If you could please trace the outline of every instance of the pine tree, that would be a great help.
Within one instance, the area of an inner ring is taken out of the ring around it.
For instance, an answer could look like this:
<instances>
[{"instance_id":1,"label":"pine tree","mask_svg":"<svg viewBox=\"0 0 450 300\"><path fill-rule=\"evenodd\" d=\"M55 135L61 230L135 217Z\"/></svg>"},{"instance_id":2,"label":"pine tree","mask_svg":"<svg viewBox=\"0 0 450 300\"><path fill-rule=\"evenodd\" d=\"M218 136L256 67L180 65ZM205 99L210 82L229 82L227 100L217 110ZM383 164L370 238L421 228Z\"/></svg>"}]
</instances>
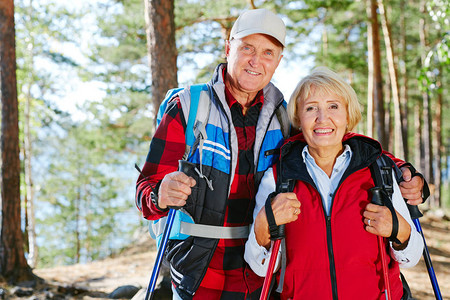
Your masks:
<instances>
[{"instance_id":1,"label":"pine tree","mask_svg":"<svg viewBox=\"0 0 450 300\"><path fill-rule=\"evenodd\" d=\"M23 241L21 229L20 204L20 169L19 146L18 109L16 79L15 32L14 25L14 4L12 0L8 0L0 2L0 61L2 112L1 137L1 151L2 155L1 178L2 213L0 239L0 275L9 282L18 282L33 279L34 276L25 259L23 245Z\"/></svg>"}]
</instances>

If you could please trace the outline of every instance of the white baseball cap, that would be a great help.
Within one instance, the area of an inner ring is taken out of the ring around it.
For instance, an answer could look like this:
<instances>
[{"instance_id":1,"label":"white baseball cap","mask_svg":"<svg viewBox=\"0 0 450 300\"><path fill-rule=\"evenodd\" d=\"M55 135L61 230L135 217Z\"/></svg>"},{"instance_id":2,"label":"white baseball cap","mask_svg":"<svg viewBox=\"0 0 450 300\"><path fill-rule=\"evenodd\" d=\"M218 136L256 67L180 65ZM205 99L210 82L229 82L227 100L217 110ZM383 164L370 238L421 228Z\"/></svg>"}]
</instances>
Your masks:
<instances>
[{"instance_id":1,"label":"white baseball cap","mask_svg":"<svg viewBox=\"0 0 450 300\"><path fill-rule=\"evenodd\" d=\"M264 9L255 9L246 11L241 14L235 22L231 30L230 35L230 40L242 38L254 34L265 34L271 36L277 40L285 47L285 43L286 29L285 25L281 18L274 13L269 10L262 8Z\"/></svg>"}]
</instances>

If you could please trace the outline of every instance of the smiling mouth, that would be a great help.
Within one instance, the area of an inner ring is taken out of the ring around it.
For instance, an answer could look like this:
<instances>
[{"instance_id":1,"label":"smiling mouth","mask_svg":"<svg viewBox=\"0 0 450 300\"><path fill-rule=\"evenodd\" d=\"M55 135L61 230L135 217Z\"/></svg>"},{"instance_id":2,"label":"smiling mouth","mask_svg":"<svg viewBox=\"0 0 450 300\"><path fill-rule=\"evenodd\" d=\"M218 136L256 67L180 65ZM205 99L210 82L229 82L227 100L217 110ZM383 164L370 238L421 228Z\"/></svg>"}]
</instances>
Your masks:
<instances>
[{"instance_id":1,"label":"smiling mouth","mask_svg":"<svg viewBox=\"0 0 450 300\"><path fill-rule=\"evenodd\" d=\"M321 134L325 134L333 132L333 129L317 129L313 131L316 133Z\"/></svg>"},{"instance_id":2,"label":"smiling mouth","mask_svg":"<svg viewBox=\"0 0 450 300\"><path fill-rule=\"evenodd\" d=\"M258 75L261 73L251 71L246 69L245 71L250 74L253 75Z\"/></svg>"}]
</instances>

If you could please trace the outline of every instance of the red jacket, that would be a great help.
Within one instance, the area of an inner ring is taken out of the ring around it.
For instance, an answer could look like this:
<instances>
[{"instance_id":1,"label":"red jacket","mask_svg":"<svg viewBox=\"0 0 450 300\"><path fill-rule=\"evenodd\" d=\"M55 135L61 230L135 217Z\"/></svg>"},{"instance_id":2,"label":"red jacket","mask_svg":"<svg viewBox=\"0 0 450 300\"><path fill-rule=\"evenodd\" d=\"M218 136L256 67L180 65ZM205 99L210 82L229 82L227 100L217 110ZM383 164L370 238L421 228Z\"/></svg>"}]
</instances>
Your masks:
<instances>
[{"instance_id":1,"label":"red jacket","mask_svg":"<svg viewBox=\"0 0 450 300\"><path fill-rule=\"evenodd\" d=\"M352 160L335 193L329 218L323 208L321 197L308 173L301 157L301 151L305 145L301 135L294 137L283 147L281 160L283 177L296 179L294 191L301 202L301 213L297 221L286 224L286 245L287 263L283 289L282 299L385 299L383 275L377 238L378 237L365 231L362 214L365 207L371 200L369 189L375 186L368 166L381 154L381 148L378 142L360 135L351 134L344 137L344 142L349 144L353 152ZM400 299L403 293L398 263L390 258L386 241L386 257L389 261L389 274L392 299Z\"/></svg>"}]
</instances>

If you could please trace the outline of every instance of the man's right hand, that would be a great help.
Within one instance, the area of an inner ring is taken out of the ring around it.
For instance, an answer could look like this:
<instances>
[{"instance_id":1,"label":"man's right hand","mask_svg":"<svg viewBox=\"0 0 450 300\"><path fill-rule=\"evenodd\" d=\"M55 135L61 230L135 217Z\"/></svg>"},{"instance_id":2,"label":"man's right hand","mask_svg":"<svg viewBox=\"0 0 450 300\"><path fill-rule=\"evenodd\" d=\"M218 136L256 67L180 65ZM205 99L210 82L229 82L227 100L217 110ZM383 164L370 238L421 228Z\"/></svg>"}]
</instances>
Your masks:
<instances>
[{"instance_id":1,"label":"man's right hand","mask_svg":"<svg viewBox=\"0 0 450 300\"><path fill-rule=\"evenodd\" d=\"M191 193L191 188L196 185L196 180L180 171L176 171L166 175L161 182L159 189L158 196L158 206L163 209L169 207L181 207L185 205L188 197Z\"/></svg>"}]
</instances>

